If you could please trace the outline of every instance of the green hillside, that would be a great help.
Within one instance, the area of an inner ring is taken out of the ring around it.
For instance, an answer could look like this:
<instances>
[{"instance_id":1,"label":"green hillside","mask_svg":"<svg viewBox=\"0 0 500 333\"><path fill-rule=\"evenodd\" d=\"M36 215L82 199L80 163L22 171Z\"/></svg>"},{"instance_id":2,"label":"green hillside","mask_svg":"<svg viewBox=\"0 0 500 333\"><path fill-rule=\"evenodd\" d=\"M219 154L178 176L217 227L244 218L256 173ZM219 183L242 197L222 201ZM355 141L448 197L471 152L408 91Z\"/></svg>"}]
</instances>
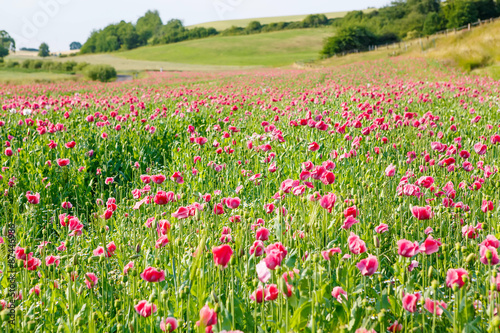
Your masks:
<instances>
[{"instance_id":1,"label":"green hillside","mask_svg":"<svg viewBox=\"0 0 500 333\"><path fill-rule=\"evenodd\" d=\"M297 61L317 59L324 39L333 34L332 28L312 28L308 29L289 30L267 33L238 36L218 36L202 39L164 45L143 47L126 52L114 53L118 57L135 60L160 61L191 64L210 65L255 66L283 66L290 65Z\"/></svg>"},{"instance_id":2,"label":"green hillside","mask_svg":"<svg viewBox=\"0 0 500 333\"><path fill-rule=\"evenodd\" d=\"M188 26L188 28L201 27L207 28L212 27L218 30L222 30L232 27L230 26L245 27L251 22L254 21L258 21L262 24L266 24L278 22L294 22L303 20L307 15L307 14L303 15L282 16L272 17L267 17L257 18L243 19L229 20L219 21L215 21L203 23ZM344 16L348 13L344 11L345 12L337 12L323 13L328 19L339 18ZM363 12L369 12L374 9L367 9Z\"/></svg>"}]
</instances>

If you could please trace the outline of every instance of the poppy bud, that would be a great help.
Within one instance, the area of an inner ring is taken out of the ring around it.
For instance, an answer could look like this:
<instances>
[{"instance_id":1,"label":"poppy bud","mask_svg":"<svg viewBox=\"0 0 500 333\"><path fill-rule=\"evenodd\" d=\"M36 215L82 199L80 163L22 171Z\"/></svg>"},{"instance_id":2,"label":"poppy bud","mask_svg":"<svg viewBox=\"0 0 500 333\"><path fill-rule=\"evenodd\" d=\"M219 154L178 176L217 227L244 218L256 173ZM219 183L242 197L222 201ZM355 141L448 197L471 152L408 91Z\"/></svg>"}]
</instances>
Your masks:
<instances>
[{"instance_id":1,"label":"poppy bud","mask_svg":"<svg viewBox=\"0 0 500 333\"><path fill-rule=\"evenodd\" d=\"M78 254L75 254L73 257L73 264L74 266L78 265Z\"/></svg>"},{"instance_id":2,"label":"poppy bud","mask_svg":"<svg viewBox=\"0 0 500 333\"><path fill-rule=\"evenodd\" d=\"M122 278L122 282L126 283L127 281L128 283L128 276L126 275L125 274Z\"/></svg>"},{"instance_id":3,"label":"poppy bud","mask_svg":"<svg viewBox=\"0 0 500 333\"><path fill-rule=\"evenodd\" d=\"M213 290L211 295L215 303L218 303L219 301L217 296Z\"/></svg>"},{"instance_id":4,"label":"poppy bud","mask_svg":"<svg viewBox=\"0 0 500 333\"><path fill-rule=\"evenodd\" d=\"M374 236L374 243L376 248L380 248L380 242L377 236Z\"/></svg>"},{"instance_id":5,"label":"poppy bud","mask_svg":"<svg viewBox=\"0 0 500 333\"><path fill-rule=\"evenodd\" d=\"M156 299L157 297L156 293L156 289L153 289L153 291L149 298L149 303L153 303Z\"/></svg>"},{"instance_id":6,"label":"poppy bud","mask_svg":"<svg viewBox=\"0 0 500 333\"><path fill-rule=\"evenodd\" d=\"M119 333L123 332L123 325L120 323L118 323L117 326L117 332Z\"/></svg>"},{"instance_id":7,"label":"poppy bud","mask_svg":"<svg viewBox=\"0 0 500 333\"><path fill-rule=\"evenodd\" d=\"M457 242L455 245L455 249L458 253L459 252L461 248L461 244Z\"/></svg>"},{"instance_id":8,"label":"poppy bud","mask_svg":"<svg viewBox=\"0 0 500 333\"><path fill-rule=\"evenodd\" d=\"M428 279L431 279L433 274L434 270L433 266L430 266L428 270Z\"/></svg>"},{"instance_id":9,"label":"poppy bud","mask_svg":"<svg viewBox=\"0 0 500 333\"><path fill-rule=\"evenodd\" d=\"M384 321L385 315L385 311L382 310L378 315L378 319L379 323L385 322Z\"/></svg>"},{"instance_id":10,"label":"poppy bud","mask_svg":"<svg viewBox=\"0 0 500 333\"><path fill-rule=\"evenodd\" d=\"M500 318L499 316L495 316L494 318L493 316L492 322L492 326L495 327L499 327L500 325Z\"/></svg>"},{"instance_id":11,"label":"poppy bud","mask_svg":"<svg viewBox=\"0 0 500 333\"><path fill-rule=\"evenodd\" d=\"M141 246L139 242L136 247L136 252L139 253L140 253L141 249Z\"/></svg>"},{"instance_id":12,"label":"poppy bud","mask_svg":"<svg viewBox=\"0 0 500 333\"><path fill-rule=\"evenodd\" d=\"M115 308L119 308L121 304L121 301L118 299L116 299L114 303Z\"/></svg>"},{"instance_id":13,"label":"poppy bud","mask_svg":"<svg viewBox=\"0 0 500 333\"><path fill-rule=\"evenodd\" d=\"M467 247L466 246L462 246L461 248L461 252L464 253L467 251Z\"/></svg>"},{"instance_id":14,"label":"poppy bud","mask_svg":"<svg viewBox=\"0 0 500 333\"><path fill-rule=\"evenodd\" d=\"M431 286L434 291L437 290L438 286L439 285L437 280L433 280L431 283Z\"/></svg>"},{"instance_id":15,"label":"poppy bud","mask_svg":"<svg viewBox=\"0 0 500 333\"><path fill-rule=\"evenodd\" d=\"M168 298L168 294L164 289L160 294L160 298L162 302L166 301Z\"/></svg>"}]
</instances>

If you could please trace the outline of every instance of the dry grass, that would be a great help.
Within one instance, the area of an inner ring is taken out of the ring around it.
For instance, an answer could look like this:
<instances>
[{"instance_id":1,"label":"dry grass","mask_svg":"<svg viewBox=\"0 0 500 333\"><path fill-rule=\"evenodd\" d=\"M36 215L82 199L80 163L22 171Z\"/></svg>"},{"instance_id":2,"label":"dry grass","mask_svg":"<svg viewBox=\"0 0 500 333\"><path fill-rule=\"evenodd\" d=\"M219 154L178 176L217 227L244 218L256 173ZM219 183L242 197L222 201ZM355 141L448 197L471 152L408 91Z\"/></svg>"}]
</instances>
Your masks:
<instances>
[{"instance_id":1,"label":"dry grass","mask_svg":"<svg viewBox=\"0 0 500 333\"><path fill-rule=\"evenodd\" d=\"M243 19L231 20L215 21L197 24L188 27L206 27L204 28L212 27L218 30L222 30L232 27L230 26L245 27L252 21L258 21L262 24L265 24L281 22L291 22L300 21L304 19L307 15L308 14L303 15L283 16ZM347 11L337 12L322 13L329 19L342 17L346 15ZM374 9L367 9L363 12L369 12Z\"/></svg>"}]
</instances>

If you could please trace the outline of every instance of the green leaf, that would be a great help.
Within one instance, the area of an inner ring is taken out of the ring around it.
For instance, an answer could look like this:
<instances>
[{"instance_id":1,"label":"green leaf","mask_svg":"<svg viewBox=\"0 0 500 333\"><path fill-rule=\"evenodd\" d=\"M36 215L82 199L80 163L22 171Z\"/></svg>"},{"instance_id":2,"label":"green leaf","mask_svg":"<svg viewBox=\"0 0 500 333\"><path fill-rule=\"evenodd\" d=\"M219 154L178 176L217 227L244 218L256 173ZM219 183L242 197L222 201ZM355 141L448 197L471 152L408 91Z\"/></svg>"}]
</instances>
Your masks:
<instances>
[{"instance_id":1,"label":"green leaf","mask_svg":"<svg viewBox=\"0 0 500 333\"><path fill-rule=\"evenodd\" d=\"M295 311L291 320L291 326L296 329L300 330L305 328L309 320L312 310L312 303L310 299L309 301L308 301L304 303Z\"/></svg>"}]
</instances>

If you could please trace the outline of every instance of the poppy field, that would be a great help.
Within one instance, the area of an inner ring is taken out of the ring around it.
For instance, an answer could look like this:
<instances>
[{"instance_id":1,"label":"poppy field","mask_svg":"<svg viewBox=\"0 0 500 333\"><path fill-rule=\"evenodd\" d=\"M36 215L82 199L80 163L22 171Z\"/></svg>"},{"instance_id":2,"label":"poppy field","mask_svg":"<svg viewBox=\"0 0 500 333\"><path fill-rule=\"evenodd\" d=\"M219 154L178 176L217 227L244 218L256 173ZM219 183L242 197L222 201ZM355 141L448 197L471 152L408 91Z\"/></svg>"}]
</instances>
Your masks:
<instances>
[{"instance_id":1,"label":"poppy field","mask_svg":"<svg viewBox=\"0 0 500 333\"><path fill-rule=\"evenodd\" d=\"M304 70L266 69L226 72L151 73L144 79L121 83L62 83L0 86L0 191L0 284L0 331L5 332L373 332L499 332L500 320L499 228L500 82L482 77L470 76L430 60L393 58L330 68Z\"/></svg>"}]
</instances>

